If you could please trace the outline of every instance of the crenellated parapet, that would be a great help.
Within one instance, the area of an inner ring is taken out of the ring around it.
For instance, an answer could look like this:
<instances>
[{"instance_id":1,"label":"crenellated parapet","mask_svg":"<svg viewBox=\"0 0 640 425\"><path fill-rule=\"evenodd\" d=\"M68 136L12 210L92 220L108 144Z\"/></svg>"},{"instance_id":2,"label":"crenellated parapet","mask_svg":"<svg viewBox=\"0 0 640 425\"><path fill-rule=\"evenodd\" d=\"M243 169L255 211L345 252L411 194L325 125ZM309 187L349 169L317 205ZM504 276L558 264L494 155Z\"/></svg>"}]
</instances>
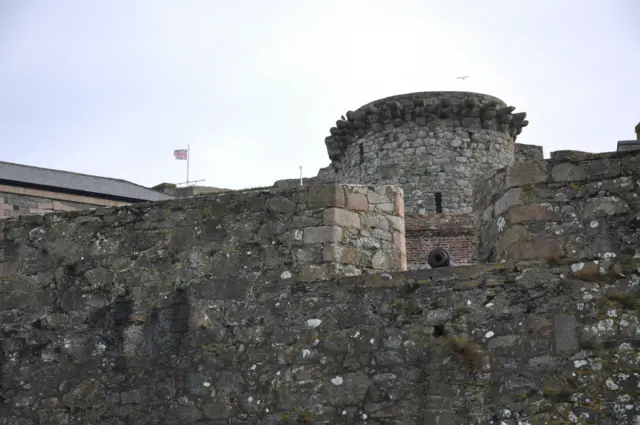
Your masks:
<instances>
[{"instance_id":1,"label":"crenellated parapet","mask_svg":"<svg viewBox=\"0 0 640 425\"><path fill-rule=\"evenodd\" d=\"M336 122L336 126L330 129L330 135L325 140L330 159L339 162L349 145L371 132L377 133L412 122L420 126L430 126L436 122L445 127L492 130L502 132L515 139L528 124L525 112L514 113L515 107L506 105L502 100L483 94L467 92L420 92L394 96L378 100L365 105L354 111L349 111Z\"/></svg>"}]
</instances>

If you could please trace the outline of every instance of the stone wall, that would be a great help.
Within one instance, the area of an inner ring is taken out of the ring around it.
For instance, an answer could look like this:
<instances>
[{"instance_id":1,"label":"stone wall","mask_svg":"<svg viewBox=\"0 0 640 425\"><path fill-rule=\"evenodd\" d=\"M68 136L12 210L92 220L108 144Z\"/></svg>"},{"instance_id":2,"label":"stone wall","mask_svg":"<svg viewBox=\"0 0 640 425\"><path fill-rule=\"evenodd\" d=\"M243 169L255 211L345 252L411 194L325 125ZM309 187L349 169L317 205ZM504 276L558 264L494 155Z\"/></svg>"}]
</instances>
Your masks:
<instances>
[{"instance_id":1,"label":"stone wall","mask_svg":"<svg viewBox=\"0 0 640 425\"><path fill-rule=\"evenodd\" d=\"M338 177L336 169L331 165L321 168L318 172L317 177L316 177L319 183L337 182Z\"/></svg>"},{"instance_id":2,"label":"stone wall","mask_svg":"<svg viewBox=\"0 0 640 425\"><path fill-rule=\"evenodd\" d=\"M550 159L563 159L571 161L578 161L592 158L597 157L601 155L601 153L594 153L582 151L570 150L562 150L558 151L554 151L550 153Z\"/></svg>"},{"instance_id":3,"label":"stone wall","mask_svg":"<svg viewBox=\"0 0 640 425\"><path fill-rule=\"evenodd\" d=\"M534 145L530 145L517 143L514 145L515 151L514 153L515 157L515 162L526 162L544 159L543 150L543 146Z\"/></svg>"},{"instance_id":4,"label":"stone wall","mask_svg":"<svg viewBox=\"0 0 640 425\"><path fill-rule=\"evenodd\" d=\"M506 259L525 259L552 258L558 261L590 261L578 267L598 268L598 262L605 265L612 257L623 256L632 247L640 247L640 152L621 152L591 155L573 160L565 157L528 163L520 163L499 171L494 177L479 182L476 188L476 218L479 228L478 261L498 261Z\"/></svg>"},{"instance_id":5,"label":"stone wall","mask_svg":"<svg viewBox=\"0 0 640 425\"><path fill-rule=\"evenodd\" d=\"M396 96L376 101L346 113L346 119L339 120L325 141L336 180L344 183L367 184L398 184L404 188L406 215L437 212L435 194L441 193L442 212L471 213L473 180L512 163L514 159L514 140L526 124L525 113L512 113L515 108L509 107L499 99L482 94L461 92L426 92ZM323 169L320 174L325 178L330 178L331 170Z\"/></svg>"},{"instance_id":6,"label":"stone wall","mask_svg":"<svg viewBox=\"0 0 640 425\"><path fill-rule=\"evenodd\" d=\"M471 215L437 214L424 214L426 215L405 217L407 261L410 268L422 268L426 266L428 257L431 250L440 247L448 250L455 264L470 264L475 263L476 253L476 233Z\"/></svg>"},{"instance_id":7,"label":"stone wall","mask_svg":"<svg viewBox=\"0 0 640 425\"><path fill-rule=\"evenodd\" d=\"M94 208L106 206L118 206L125 205L127 203L91 197L68 194L14 186L0 185L0 220L5 218L23 215L43 214L51 212L62 211L84 210Z\"/></svg>"},{"instance_id":8,"label":"stone wall","mask_svg":"<svg viewBox=\"0 0 640 425\"><path fill-rule=\"evenodd\" d=\"M569 266L530 263L464 267L351 277L335 281L300 283L275 278L257 280L211 274L208 264L191 245L182 243L180 258L192 258L179 263L148 261L163 249L154 246L152 232L140 230L132 240L151 248L131 257L124 246L116 247L102 232L127 231L123 208L99 234L94 233L98 215L49 216L61 239L53 239L53 227L42 233L38 217L33 224L13 222L1 233L17 255L0 274L0 328L2 332L0 425L100 425L353 424L394 425L529 424L634 425L640 423L639 374L640 361L639 288L635 265L613 259L618 273L579 275ZM71 249L60 234L69 231L84 248ZM214 234L215 225L201 228L209 238Z\"/></svg>"},{"instance_id":9,"label":"stone wall","mask_svg":"<svg viewBox=\"0 0 640 425\"><path fill-rule=\"evenodd\" d=\"M191 186L183 186L179 187L175 184L171 183L162 183L151 188L153 190L175 197L189 197L213 193L217 193L231 191L230 189L219 188L215 187L189 185Z\"/></svg>"},{"instance_id":10,"label":"stone wall","mask_svg":"<svg viewBox=\"0 0 640 425\"><path fill-rule=\"evenodd\" d=\"M66 215L48 215L21 220L4 220L0 232L8 235L0 252L0 274L13 275L17 270L26 241L44 252L55 253L56 262L70 256L98 262L110 257L110 265L93 266L101 273L114 273L126 263L145 270L147 283L159 278L160 270L164 270L162 278L170 279L177 270L186 269L194 273L208 273L219 278L241 276L252 279L261 279L272 275L285 276L298 282L332 278L342 274L358 274L364 271L406 269L406 259L401 189L386 187L343 186L335 184L282 190L264 190L226 193L154 203L137 204L121 208L71 212Z\"/></svg>"},{"instance_id":11,"label":"stone wall","mask_svg":"<svg viewBox=\"0 0 640 425\"><path fill-rule=\"evenodd\" d=\"M296 179L289 179L279 180L274 183L273 187L280 189L293 188L301 186L300 183L300 178ZM310 178L303 178L303 186L315 185L319 183L316 177Z\"/></svg>"}]
</instances>

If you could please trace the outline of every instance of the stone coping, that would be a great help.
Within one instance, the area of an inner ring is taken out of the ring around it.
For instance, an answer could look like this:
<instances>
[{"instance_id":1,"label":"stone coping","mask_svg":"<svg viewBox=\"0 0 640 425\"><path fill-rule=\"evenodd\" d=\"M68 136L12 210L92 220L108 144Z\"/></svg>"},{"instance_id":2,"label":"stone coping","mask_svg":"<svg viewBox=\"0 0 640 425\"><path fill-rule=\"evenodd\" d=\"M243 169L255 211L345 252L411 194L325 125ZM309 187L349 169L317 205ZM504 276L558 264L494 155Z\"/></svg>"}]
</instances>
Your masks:
<instances>
[{"instance_id":1,"label":"stone coping","mask_svg":"<svg viewBox=\"0 0 640 425\"><path fill-rule=\"evenodd\" d=\"M390 96L370 102L357 109L359 110L363 110L369 107L370 105L379 104L391 101L397 101L419 99L425 99L429 102L433 102L435 103L442 99L450 98L459 96L465 98L475 98L479 101L484 101L495 102L496 106L500 108L506 107L507 105L504 101L496 97L482 93L477 92L459 91L427 91L423 92L414 92Z\"/></svg>"}]
</instances>

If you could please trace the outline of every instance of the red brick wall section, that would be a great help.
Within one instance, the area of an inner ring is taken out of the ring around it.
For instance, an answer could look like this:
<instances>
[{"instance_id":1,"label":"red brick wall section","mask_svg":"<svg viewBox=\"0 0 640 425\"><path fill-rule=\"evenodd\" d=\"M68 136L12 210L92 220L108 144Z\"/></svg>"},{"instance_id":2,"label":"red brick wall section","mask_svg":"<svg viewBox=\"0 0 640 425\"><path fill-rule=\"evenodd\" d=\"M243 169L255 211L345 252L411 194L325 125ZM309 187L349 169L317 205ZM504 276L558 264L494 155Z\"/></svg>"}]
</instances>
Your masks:
<instances>
[{"instance_id":1,"label":"red brick wall section","mask_svg":"<svg viewBox=\"0 0 640 425\"><path fill-rule=\"evenodd\" d=\"M476 238L474 234L443 235L429 231L406 231L407 264L411 266L426 265L430 251L436 248L443 248L447 250L451 256L454 263L459 264L471 264L475 263L476 257Z\"/></svg>"},{"instance_id":2,"label":"red brick wall section","mask_svg":"<svg viewBox=\"0 0 640 425\"><path fill-rule=\"evenodd\" d=\"M456 264L473 264L476 260L476 234L473 224L471 215L459 215L458 214L426 214L417 216L405 217L407 262L410 268L427 264L428 255L432 249L440 247L447 250Z\"/></svg>"}]
</instances>

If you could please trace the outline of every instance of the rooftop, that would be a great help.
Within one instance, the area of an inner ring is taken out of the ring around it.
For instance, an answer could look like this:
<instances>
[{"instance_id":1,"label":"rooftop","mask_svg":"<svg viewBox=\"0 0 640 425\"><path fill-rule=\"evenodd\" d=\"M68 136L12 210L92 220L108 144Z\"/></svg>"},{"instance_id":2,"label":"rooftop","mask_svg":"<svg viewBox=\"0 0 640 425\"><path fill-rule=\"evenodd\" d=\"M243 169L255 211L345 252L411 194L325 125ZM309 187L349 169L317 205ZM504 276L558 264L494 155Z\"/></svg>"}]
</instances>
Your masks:
<instances>
[{"instance_id":1,"label":"rooftop","mask_svg":"<svg viewBox=\"0 0 640 425\"><path fill-rule=\"evenodd\" d=\"M5 162L0 161L0 183L17 186L28 186L79 194L89 194L94 196L127 201L158 201L171 199L175 197L124 180L90 175Z\"/></svg>"}]
</instances>

